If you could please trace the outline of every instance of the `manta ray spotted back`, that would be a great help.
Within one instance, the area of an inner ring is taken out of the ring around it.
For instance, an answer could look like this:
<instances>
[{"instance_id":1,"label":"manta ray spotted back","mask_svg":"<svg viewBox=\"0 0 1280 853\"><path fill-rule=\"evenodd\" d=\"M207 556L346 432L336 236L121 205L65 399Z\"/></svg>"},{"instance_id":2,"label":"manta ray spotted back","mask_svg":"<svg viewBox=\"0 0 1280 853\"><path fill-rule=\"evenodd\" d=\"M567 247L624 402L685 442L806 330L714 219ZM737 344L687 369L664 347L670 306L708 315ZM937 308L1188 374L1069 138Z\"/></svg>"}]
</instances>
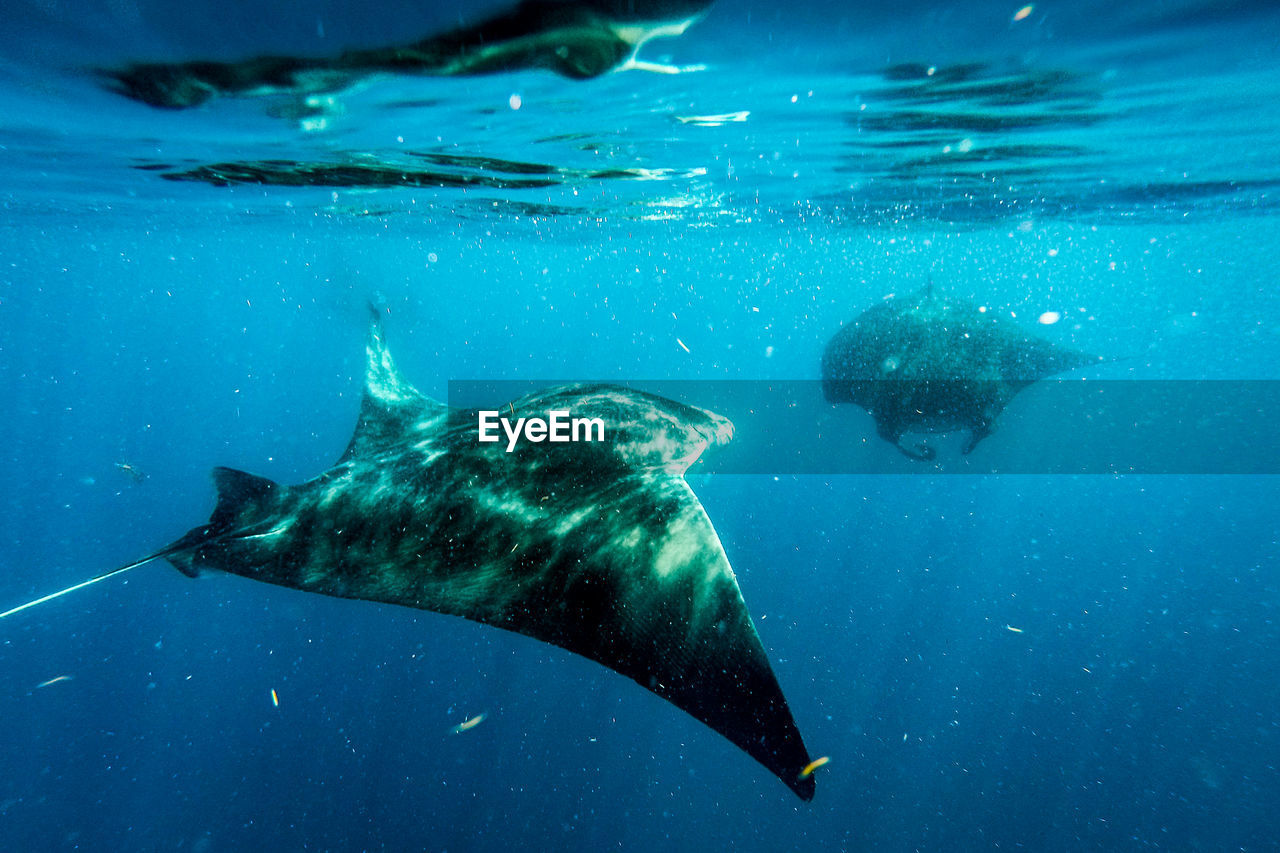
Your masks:
<instances>
[{"instance_id":1,"label":"manta ray spotted back","mask_svg":"<svg viewBox=\"0 0 1280 853\"><path fill-rule=\"evenodd\" d=\"M529 395L504 406L504 414L547 417L554 410L605 421L605 441L507 445L478 442L476 412L449 408L417 392L396 372L375 312L368 344L366 386L359 423L347 450L335 466L309 482L290 487L232 469L215 469L218 502L209 521L134 566L162 556L188 576L207 568L321 594L388 603L459 616L548 642L601 663L680 707L743 749L807 801L815 792L809 757L744 603L723 547L683 474L707 447L728 441L733 431L728 420L703 410L626 388L604 385L564 386Z\"/></svg>"},{"instance_id":2,"label":"manta ray spotted back","mask_svg":"<svg viewBox=\"0 0 1280 853\"><path fill-rule=\"evenodd\" d=\"M1101 362L1106 359L1065 348L1025 332L1007 320L967 302L941 298L930 285L914 293L887 298L842 328L828 343L822 358L822 379L825 398L832 403L852 402L865 408L875 420L878 434L912 458L931 460L936 452L926 445L903 445L904 433L969 429L971 437L963 451L965 455L994 430L996 418L1020 390L1040 379L1064 371Z\"/></svg>"}]
</instances>

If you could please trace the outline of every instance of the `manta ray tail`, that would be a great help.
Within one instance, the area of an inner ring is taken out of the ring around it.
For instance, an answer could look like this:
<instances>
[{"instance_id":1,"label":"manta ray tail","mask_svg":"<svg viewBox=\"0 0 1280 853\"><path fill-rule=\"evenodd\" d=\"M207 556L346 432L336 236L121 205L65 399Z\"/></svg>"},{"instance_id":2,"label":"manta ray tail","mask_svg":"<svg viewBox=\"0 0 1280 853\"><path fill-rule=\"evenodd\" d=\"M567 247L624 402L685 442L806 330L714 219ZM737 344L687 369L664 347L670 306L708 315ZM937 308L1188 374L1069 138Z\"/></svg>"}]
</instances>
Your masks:
<instances>
[{"instance_id":1,"label":"manta ray tail","mask_svg":"<svg viewBox=\"0 0 1280 853\"><path fill-rule=\"evenodd\" d=\"M162 549L137 560L50 594L45 595L0 613L0 620L39 605L148 564L162 558L172 559L172 555L176 549L190 547L186 540L193 535L189 533L186 537Z\"/></svg>"},{"instance_id":2,"label":"manta ray tail","mask_svg":"<svg viewBox=\"0 0 1280 853\"><path fill-rule=\"evenodd\" d=\"M3 619L70 593L139 567L153 561L164 554L156 553L134 562L112 570L58 591L38 598L0 613L0 619Z\"/></svg>"},{"instance_id":3,"label":"manta ray tail","mask_svg":"<svg viewBox=\"0 0 1280 853\"><path fill-rule=\"evenodd\" d=\"M273 481L229 468L216 468L213 473L218 493L217 505L208 524L194 529L175 542L142 558L68 587L25 603L0 613L2 619L140 567L162 558L167 559L184 574L193 577L198 573L191 559L195 548L220 535L236 532L247 511L253 513L279 487Z\"/></svg>"}]
</instances>

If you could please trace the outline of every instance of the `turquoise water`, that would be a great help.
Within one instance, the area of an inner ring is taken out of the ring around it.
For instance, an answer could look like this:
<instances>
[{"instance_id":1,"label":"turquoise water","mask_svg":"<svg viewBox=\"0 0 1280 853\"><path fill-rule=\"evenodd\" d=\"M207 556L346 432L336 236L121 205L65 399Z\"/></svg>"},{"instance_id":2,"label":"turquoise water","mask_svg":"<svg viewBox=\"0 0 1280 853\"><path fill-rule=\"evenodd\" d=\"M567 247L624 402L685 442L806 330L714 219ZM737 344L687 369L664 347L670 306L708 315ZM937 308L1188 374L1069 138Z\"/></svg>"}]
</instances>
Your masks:
<instances>
[{"instance_id":1,"label":"turquoise water","mask_svg":"<svg viewBox=\"0 0 1280 853\"><path fill-rule=\"evenodd\" d=\"M707 68L675 76L629 71L578 82L535 71L472 78L383 77L309 105L282 97L217 100L188 111L159 111L105 90L91 70L137 60L177 61L397 42L457 22L455 10L309 3L284 7L16 4L0 53L0 449L6 496L0 516L0 607L17 604L138 558L204 521L213 503L207 470L225 464L293 484L317 475L343 452L358 413L366 303L381 305L400 368L423 391L443 398L452 379L816 379L825 341L881 296L923 286L992 306L1058 344L1122 357L1095 378L1275 380L1280 360L1280 291L1276 283L1280 15L1264 4L1039 4L1019 22L1016 4L915 3L891 8L721 4L680 38L646 45L644 58ZM899 476L690 476L732 562L749 609L811 753L831 756L807 805L721 737L623 678L553 647L445 616L301 594L225 575L190 580L157 564L0 622L0 845L8 849L710 849L951 850L1274 849L1278 836L1277 487L1273 477L940 477L925 469ZM1013 420L982 446L993 458L1018 451ZM486 722L455 738L449 728L483 711ZM1203 432L1207 456L1220 440L1218 423Z\"/></svg>"}]
</instances>

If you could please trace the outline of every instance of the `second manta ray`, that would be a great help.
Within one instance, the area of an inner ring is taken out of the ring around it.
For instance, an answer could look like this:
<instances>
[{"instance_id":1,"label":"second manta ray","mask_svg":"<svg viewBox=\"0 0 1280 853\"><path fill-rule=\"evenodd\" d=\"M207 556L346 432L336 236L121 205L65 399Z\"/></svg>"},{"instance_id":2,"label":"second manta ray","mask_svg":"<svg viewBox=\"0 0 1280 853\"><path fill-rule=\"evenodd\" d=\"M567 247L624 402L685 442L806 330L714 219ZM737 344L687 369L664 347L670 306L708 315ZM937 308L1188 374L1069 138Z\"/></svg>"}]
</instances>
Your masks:
<instances>
[{"instance_id":1,"label":"second manta ray","mask_svg":"<svg viewBox=\"0 0 1280 853\"><path fill-rule=\"evenodd\" d=\"M602 385L563 386L528 395L503 407L512 419L562 411L606 422L605 441L516 445L478 442L477 412L451 408L422 395L402 379L391 361L376 312L369 337L365 391L358 426L347 450L335 466L309 482L290 487L225 467L214 470L218 501L209 521L136 565L162 557L191 577L203 569L219 570L301 590L405 606L459 616L542 640L597 661L680 707L746 751L807 801L815 792L808 754L745 606L723 546L683 474L706 448L729 441L732 424L709 412L627 388Z\"/></svg>"},{"instance_id":2,"label":"second manta ray","mask_svg":"<svg viewBox=\"0 0 1280 853\"><path fill-rule=\"evenodd\" d=\"M823 395L832 403L852 402L865 408L874 418L879 435L912 459L933 460L936 451L926 445L907 446L903 442L904 433L969 429L970 438L962 453L966 454L993 431L996 418L1020 390L1040 379L1064 371L1101 362L1105 359L1068 349L1023 332L1004 319L964 301L942 299L930 285L914 294L891 297L858 316L831 339L824 352L822 366Z\"/></svg>"}]
</instances>

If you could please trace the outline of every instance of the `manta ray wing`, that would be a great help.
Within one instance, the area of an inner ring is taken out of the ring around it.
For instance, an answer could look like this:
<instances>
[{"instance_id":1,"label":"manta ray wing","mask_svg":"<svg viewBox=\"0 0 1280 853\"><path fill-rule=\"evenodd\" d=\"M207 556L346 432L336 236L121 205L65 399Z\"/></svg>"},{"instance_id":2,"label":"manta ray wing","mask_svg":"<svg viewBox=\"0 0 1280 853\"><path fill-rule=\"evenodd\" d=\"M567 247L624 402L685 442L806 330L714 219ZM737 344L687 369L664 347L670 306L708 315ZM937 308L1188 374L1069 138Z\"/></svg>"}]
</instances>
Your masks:
<instances>
[{"instance_id":1,"label":"manta ray wing","mask_svg":"<svg viewBox=\"0 0 1280 853\"><path fill-rule=\"evenodd\" d=\"M682 474L705 448L729 439L729 422L708 412L641 392L608 385L566 386L513 401L508 409L525 416L570 408L575 415L602 416L609 424L604 441L520 445L509 453L504 443L478 443L476 413L451 409L416 392L394 369L376 313L369 341L366 390L356 434L337 465L310 482L288 487L226 468L214 472L220 499L209 523L165 549L166 558L187 575L208 567L306 591L413 607L468 618L556 645L601 663L680 707L739 746L806 800L815 792L807 751L751 621L719 537Z\"/></svg>"}]
</instances>

